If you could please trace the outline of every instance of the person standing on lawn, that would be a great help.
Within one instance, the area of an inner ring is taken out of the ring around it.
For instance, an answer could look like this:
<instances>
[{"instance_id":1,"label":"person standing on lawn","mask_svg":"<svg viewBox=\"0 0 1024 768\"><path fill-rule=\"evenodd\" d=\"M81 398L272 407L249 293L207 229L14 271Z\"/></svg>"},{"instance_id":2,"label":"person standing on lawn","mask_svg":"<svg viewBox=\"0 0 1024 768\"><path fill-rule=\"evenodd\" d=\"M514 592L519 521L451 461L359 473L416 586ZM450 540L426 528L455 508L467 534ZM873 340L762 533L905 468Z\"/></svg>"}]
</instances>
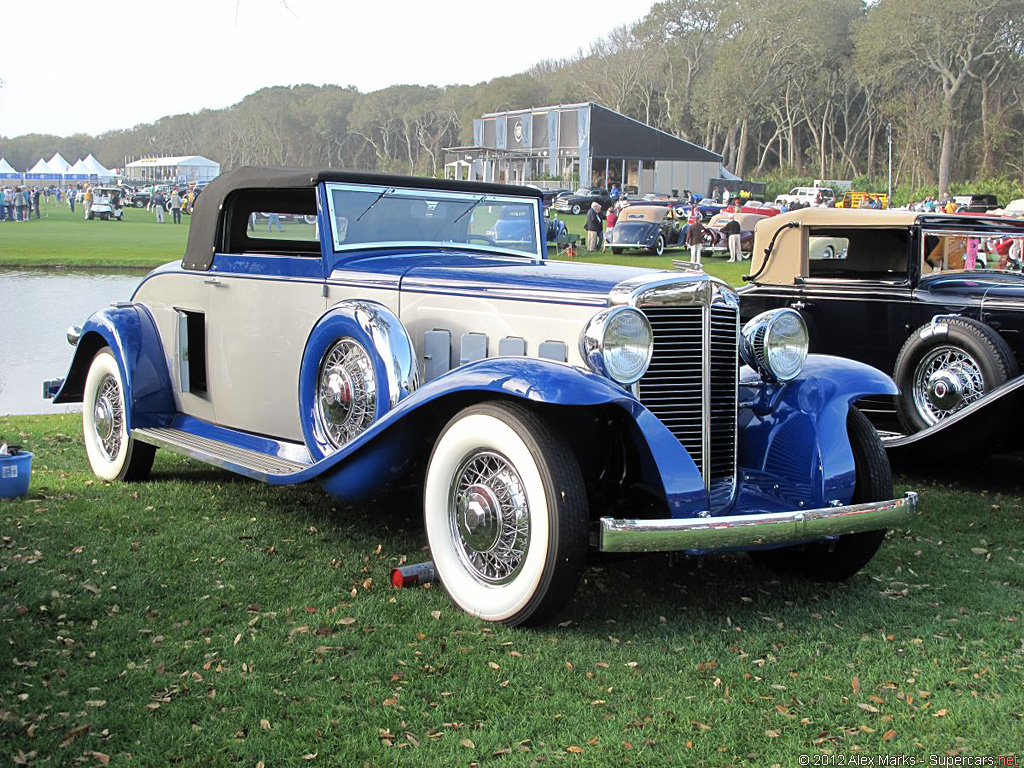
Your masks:
<instances>
[{"instance_id":1,"label":"person standing on lawn","mask_svg":"<svg viewBox=\"0 0 1024 768\"><path fill-rule=\"evenodd\" d=\"M40 219L40 191L37 187L33 192L33 196L32 198L34 207L35 217L37 220Z\"/></svg>"},{"instance_id":2,"label":"person standing on lawn","mask_svg":"<svg viewBox=\"0 0 1024 768\"><path fill-rule=\"evenodd\" d=\"M181 223L181 199L179 195L178 190L175 188L171 190L170 197L170 203L173 221L174 223L179 224Z\"/></svg>"},{"instance_id":3,"label":"person standing on lawn","mask_svg":"<svg viewBox=\"0 0 1024 768\"><path fill-rule=\"evenodd\" d=\"M584 228L587 233L587 247L588 251L593 252L600 250L603 228L603 224L601 216L601 205L597 201L593 201L588 212Z\"/></svg>"},{"instance_id":4,"label":"person standing on lawn","mask_svg":"<svg viewBox=\"0 0 1024 768\"><path fill-rule=\"evenodd\" d=\"M83 195L84 217L87 220L91 218L93 198L92 188L87 184Z\"/></svg>"},{"instance_id":5,"label":"person standing on lawn","mask_svg":"<svg viewBox=\"0 0 1024 768\"><path fill-rule=\"evenodd\" d=\"M155 190L151 199L151 204L156 215L156 219L158 223L164 223L164 216L166 204L166 200L162 191Z\"/></svg>"},{"instance_id":6,"label":"person standing on lawn","mask_svg":"<svg viewBox=\"0 0 1024 768\"><path fill-rule=\"evenodd\" d=\"M730 254L728 262L738 262L742 260L741 241L741 228L739 223L735 218L733 214L722 228L722 233L727 236L728 249Z\"/></svg>"},{"instance_id":7,"label":"person standing on lawn","mask_svg":"<svg viewBox=\"0 0 1024 768\"><path fill-rule=\"evenodd\" d=\"M687 245L689 245L691 250L691 262L701 264L701 260L704 235L704 228L699 213L692 220L688 228L686 239Z\"/></svg>"}]
</instances>

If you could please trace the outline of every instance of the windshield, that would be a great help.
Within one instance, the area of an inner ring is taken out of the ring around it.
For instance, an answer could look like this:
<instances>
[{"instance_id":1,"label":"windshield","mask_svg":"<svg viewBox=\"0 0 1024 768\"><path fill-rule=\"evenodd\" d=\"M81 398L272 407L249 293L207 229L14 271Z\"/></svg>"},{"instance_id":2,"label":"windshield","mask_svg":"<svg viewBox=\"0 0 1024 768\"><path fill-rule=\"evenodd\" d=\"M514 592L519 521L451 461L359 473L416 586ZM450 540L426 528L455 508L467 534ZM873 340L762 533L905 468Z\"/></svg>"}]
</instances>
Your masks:
<instances>
[{"instance_id":1,"label":"windshield","mask_svg":"<svg viewBox=\"0 0 1024 768\"><path fill-rule=\"evenodd\" d=\"M579 188L573 193L577 196L588 196L591 194L591 190L587 188Z\"/></svg>"},{"instance_id":2,"label":"windshield","mask_svg":"<svg viewBox=\"0 0 1024 768\"><path fill-rule=\"evenodd\" d=\"M924 230L922 234L922 273L969 271L980 269L997 270L1021 273L1024 260L1024 221L1020 230L999 233L964 231L955 232L938 230L934 231Z\"/></svg>"},{"instance_id":3,"label":"windshield","mask_svg":"<svg viewBox=\"0 0 1024 768\"><path fill-rule=\"evenodd\" d=\"M369 246L404 245L428 245L485 248L541 257L542 241L538 218L538 198L354 184L327 184L328 199L334 249L339 251Z\"/></svg>"}]
</instances>

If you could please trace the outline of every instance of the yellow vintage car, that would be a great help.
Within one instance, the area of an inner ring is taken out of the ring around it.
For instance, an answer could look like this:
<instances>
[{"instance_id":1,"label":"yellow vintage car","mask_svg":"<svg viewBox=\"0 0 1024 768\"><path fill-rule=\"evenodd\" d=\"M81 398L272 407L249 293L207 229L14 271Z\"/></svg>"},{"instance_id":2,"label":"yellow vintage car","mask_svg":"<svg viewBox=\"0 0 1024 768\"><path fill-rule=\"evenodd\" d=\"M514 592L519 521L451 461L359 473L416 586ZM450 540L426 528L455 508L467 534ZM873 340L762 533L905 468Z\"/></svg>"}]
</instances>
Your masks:
<instances>
[{"instance_id":1,"label":"yellow vintage car","mask_svg":"<svg viewBox=\"0 0 1024 768\"><path fill-rule=\"evenodd\" d=\"M886 193L879 193L846 191L842 199L834 205L837 208L871 208L870 201L874 198L878 200L882 209L888 209L888 197Z\"/></svg>"}]
</instances>

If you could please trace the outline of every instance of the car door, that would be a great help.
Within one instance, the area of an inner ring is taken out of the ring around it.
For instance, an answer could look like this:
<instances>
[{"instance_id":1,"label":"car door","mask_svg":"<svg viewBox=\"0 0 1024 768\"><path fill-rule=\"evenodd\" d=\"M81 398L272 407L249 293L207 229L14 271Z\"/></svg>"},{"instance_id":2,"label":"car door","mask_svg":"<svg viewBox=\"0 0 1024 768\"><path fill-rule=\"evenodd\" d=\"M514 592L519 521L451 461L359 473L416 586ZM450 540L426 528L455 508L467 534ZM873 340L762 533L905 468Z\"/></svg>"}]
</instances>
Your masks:
<instances>
[{"instance_id":1,"label":"car door","mask_svg":"<svg viewBox=\"0 0 1024 768\"><path fill-rule=\"evenodd\" d=\"M911 319L910 246L908 228L811 226L806 229L806 257L803 278L797 281L790 306L798 310L808 323L812 351L852 358L891 373Z\"/></svg>"},{"instance_id":2,"label":"car door","mask_svg":"<svg viewBox=\"0 0 1024 768\"><path fill-rule=\"evenodd\" d=\"M210 387L218 422L228 427L287 440L303 440L297 402L299 372L305 344L314 325L326 309L324 269L317 224L308 222L302 214L316 211L314 188L309 188L309 204L300 211L290 204L274 206L272 197L250 211L236 211L231 218L249 222L242 233L235 232L224 253L217 253L205 283L209 291L207 333Z\"/></svg>"}]
</instances>

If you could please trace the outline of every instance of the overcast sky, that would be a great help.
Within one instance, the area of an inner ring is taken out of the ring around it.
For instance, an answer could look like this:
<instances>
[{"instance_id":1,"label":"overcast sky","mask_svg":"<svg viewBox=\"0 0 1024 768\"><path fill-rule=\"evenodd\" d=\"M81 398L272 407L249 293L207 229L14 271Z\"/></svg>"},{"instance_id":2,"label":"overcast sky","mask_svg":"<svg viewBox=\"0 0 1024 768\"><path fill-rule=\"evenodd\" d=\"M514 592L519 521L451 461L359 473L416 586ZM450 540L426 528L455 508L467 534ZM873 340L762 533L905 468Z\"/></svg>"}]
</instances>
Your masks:
<instances>
[{"instance_id":1,"label":"overcast sky","mask_svg":"<svg viewBox=\"0 0 1024 768\"><path fill-rule=\"evenodd\" d=\"M306 83L352 85L365 93L395 84L470 84L521 72L540 60L570 56L616 26L640 19L655 0L553 2L549 0L417 2L413 0L130 0L111 2L80 0L17 0L3 3L0 60L0 137L44 132L63 136L78 132L94 134L153 121L163 116L229 106L260 87Z\"/></svg>"}]
</instances>

